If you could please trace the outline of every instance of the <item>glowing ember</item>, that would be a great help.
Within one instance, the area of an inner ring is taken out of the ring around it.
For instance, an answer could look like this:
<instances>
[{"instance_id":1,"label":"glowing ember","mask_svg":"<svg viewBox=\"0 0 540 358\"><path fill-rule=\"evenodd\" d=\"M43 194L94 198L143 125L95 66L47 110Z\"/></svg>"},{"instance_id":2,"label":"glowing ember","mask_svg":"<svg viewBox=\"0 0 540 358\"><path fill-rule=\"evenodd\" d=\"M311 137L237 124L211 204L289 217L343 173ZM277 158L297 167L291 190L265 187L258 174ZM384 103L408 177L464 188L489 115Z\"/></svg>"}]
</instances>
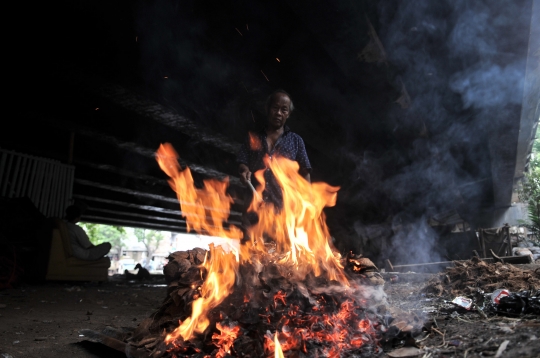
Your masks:
<instances>
[{"instance_id":1,"label":"glowing ember","mask_svg":"<svg viewBox=\"0 0 540 358\"><path fill-rule=\"evenodd\" d=\"M229 351L231 347L235 340L238 336L240 328L239 326L232 326L222 325L219 323L217 323L216 328L222 333L218 334L216 333L212 336L213 342L214 340L216 346L220 348L216 356L218 358L222 358L226 356L231 351Z\"/></svg>"}]
</instances>

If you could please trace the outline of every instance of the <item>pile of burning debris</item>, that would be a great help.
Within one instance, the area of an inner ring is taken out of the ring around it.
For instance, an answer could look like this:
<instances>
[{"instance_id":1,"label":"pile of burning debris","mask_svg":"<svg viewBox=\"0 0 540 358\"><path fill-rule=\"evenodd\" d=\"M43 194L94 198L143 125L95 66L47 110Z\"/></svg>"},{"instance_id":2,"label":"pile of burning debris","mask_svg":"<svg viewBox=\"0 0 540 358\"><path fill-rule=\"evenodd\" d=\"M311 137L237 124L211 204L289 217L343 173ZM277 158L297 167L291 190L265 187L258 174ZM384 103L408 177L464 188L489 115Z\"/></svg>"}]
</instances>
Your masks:
<instances>
[{"instance_id":1,"label":"pile of burning debris","mask_svg":"<svg viewBox=\"0 0 540 358\"><path fill-rule=\"evenodd\" d=\"M277 264L279 257L272 242L266 245L269 253L259 271L251 264L242 265L234 289L221 303L204 313L208 320L208 326L201 332L186 340L178 333L182 322L190 322L197 299L201 298L203 284L208 278L209 270L207 264L213 255L219 254L219 248L213 248L209 251L198 248L188 251L173 252L169 257L169 262L163 269L168 284L167 295L161 307L135 329L116 330L110 327L101 333L85 330L80 331L88 338L124 352L131 357L258 357L282 356L293 357L374 357L383 353L383 347L390 348L409 337L420 334L423 325L419 317L387 307L383 288L384 282L374 264L368 259L351 254L342 259L345 274L352 284L346 289L336 281L332 281L310 275L301 282L291 280L292 275L284 266Z\"/></svg>"},{"instance_id":2,"label":"pile of burning debris","mask_svg":"<svg viewBox=\"0 0 540 358\"><path fill-rule=\"evenodd\" d=\"M206 180L202 189L196 188L188 168L181 170L174 148L165 144L158 150L157 159L160 166L171 178L170 183L178 198L189 230L212 236L229 239L230 245L211 246L209 251L199 249L171 254L164 271L168 283L167 296L161 308L133 330L108 330L102 333L85 330L84 335L134 357L346 357L374 357L383 353L383 349L400 343L421 331L420 320L406 313L388 308L382 287L384 281L371 261L351 254L344 258L331 246L331 237L324 219L323 207L335 205L338 188L322 183L309 183L298 174L298 163L281 158L267 158L267 165L273 172L283 191L283 207L278 210L271 205L260 201L264 187L257 188L250 210L257 214L259 220L245 232L227 223L231 199L226 193L227 181ZM262 184L262 174L260 170L255 175Z\"/></svg>"}]
</instances>

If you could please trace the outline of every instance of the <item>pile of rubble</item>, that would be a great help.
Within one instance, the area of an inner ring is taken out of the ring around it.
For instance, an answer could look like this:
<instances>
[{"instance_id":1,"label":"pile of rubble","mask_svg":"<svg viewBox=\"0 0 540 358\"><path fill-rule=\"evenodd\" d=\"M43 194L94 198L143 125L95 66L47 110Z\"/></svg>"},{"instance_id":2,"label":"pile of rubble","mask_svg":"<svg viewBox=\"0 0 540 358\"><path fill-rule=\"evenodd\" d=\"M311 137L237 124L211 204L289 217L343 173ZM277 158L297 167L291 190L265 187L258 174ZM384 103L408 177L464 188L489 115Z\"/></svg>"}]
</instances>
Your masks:
<instances>
[{"instance_id":1,"label":"pile of rubble","mask_svg":"<svg viewBox=\"0 0 540 358\"><path fill-rule=\"evenodd\" d=\"M455 266L447 269L429 281L423 289L423 292L440 296L444 294L454 295L474 294L480 290L487 292L492 292L497 289L504 288L514 292L529 290L535 291L540 289L540 269L534 270L525 270L510 264L498 263L488 263L475 257L468 261L458 261L454 262Z\"/></svg>"}]
</instances>

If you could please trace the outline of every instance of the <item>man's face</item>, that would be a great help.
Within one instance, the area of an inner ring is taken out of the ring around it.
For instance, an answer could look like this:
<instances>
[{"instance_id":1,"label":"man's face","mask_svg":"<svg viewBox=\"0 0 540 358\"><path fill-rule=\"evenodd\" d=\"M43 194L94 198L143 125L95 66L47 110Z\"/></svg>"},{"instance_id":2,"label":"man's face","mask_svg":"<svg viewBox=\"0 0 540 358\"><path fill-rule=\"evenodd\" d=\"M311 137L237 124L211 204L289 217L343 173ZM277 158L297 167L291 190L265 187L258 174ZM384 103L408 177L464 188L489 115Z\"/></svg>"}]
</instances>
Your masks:
<instances>
[{"instance_id":1,"label":"man's face","mask_svg":"<svg viewBox=\"0 0 540 358\"><path fill-rule=\"evenodd\" d=\"M269 108L268 117L268 122L269 126L273 128L278 129L284 126L290 114L290 98L286 95L282 93L278 93L274 95L274 96Z\"/></svg>"}]
</instances>

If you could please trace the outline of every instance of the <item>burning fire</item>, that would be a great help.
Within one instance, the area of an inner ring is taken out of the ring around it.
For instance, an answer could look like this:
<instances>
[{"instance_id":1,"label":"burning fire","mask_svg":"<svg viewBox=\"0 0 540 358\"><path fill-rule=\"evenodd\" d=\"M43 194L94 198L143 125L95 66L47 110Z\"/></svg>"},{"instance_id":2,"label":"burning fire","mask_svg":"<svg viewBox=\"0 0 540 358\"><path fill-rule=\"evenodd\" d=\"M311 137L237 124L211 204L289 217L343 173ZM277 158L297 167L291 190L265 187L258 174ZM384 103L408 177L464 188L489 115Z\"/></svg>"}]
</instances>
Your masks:
<instances>
[{"instance_id":1,"label":"burning fire","mask_svg":"<svg viewBox=\"0 0 540 358\"><path fill-rule=\"evenodd\" d=\"M257 202L253 201L249 209L259 214L259 222L250 229L251 239L251 245L242 251L242 257L249 261L253 251L263 255L266 251L262 239L266 233L276 241L278 252L284 252L283 256L279 263L285 265L294 265L296 278L303 280L307 274L311 272L316 276L326 273L329 279L348 285L348 281L343 272L343 267L340 262L341 255L330 248L331 237L325 221L323 210L325 206L334 206L336 202L338 187L333 187L325 183L309 183L298 173L299 167L298 163L284 158L274 157L270 160L267 156L265 163L273 172L283 191L283 209L279 212L271 205L260 206ZM263 169L254 174L260 183L264 183ZM262 197L264 185L257 190L258 196Z\"/></svg>"},{"instance_id":2,"label":"burning fire","mask_svg":"<svg viewBox=\"0 0 540 358\"><path fill-rule=\"evenodd\" d=\"M166 343L176 346L205 331L211 323L207 314L232 294L239 275L240 262L262 267L269 251L262 238L271 237L275 243L276 260L272 263L289 281L300 283L308 277L322 278L336 282L342 292L350 289L350 283L345 274L340 254L332 248L329 230L325 222L324 207L335 205L339 188L323 183L309 183L298 172L298 163L282 158L266 158L264 163L274 174L283 191L283 207L279 210L270 204L254 200L249 209L256 212L259 218L258 223L248 229L249 239L236 251L227 252L220 247L210 246L210 251L201 267L201 275L205 282L200 288L200 296L192 302L191 316L181 322L180 326L166 337ZM332 344L323 351L329 357L337 357L343 349L354 349L373 341L373 326L362 309L355 305L355 298L331 303L339 311L333 312L325 309L325 294L310 298L311 308L305 308L288 302L288 291L276 290L270 298L274 302L266 307L266 314L259 314L268 325L275 319L278 311L279 321L272 323L281 330L272 337L265 334L264 348L267 353L274 352L275 357L284 357L284 351L301 350L307 353L306 342L319 342L323 345ZM178 162L178 155L170 144L162 144L155 155L161 168L170 178L169 183L177 194L188 229L203 234L236 240L243 237L242 230L232 225L225 225L229 215L232 200L226 193L228 181L206 180L202 189L196 188L189 168L182 170ZM223 321L215 326L220 333L214 333L212 339L219 351L214 355L219 358L226 356L237 338L243 334L239 325ZM241 295L245 307L249 306L253 293ZM262 145L255 136L250 136L250 146L257 148ZM264 183L263 170L254 173L259 182ZM264 186L257 188L257 197L262 197Z\"/></svg>"},{"instance_id":3,"label":"burning fire","mask_svg":"<svg viewBox=\"0 0 540 358\"><path fill-rule=\"evenodd\" d=\"M170 178L169 183L171 187L177 194L178 199L181 205L182 214L186 219L188 231L192 230L202 234L226 238L237 239L242 238L241 230L232 225L229 229L224 228L223 223L227 220L230 210L230 204L234 201L225 192L229 181L208 180L204 182L204 187L201 191L195 187L193 178L189 168L182 170L178 161L178 155L171 144L166 143L161 145L157 153L156 158L160 167Z\"/></svg>"},{"instance_id":4,"label":"burning fire","mask_svg":"<svg viewBox=\"0 0 540 358\"><path fill-rule=\"evenodd\" d=\"M281 348L281 346L278 339L277 333L276 331L274 339L275 351L275 358L284 358L284 356L283 352Z\"/></svg>"}]
</instances>

